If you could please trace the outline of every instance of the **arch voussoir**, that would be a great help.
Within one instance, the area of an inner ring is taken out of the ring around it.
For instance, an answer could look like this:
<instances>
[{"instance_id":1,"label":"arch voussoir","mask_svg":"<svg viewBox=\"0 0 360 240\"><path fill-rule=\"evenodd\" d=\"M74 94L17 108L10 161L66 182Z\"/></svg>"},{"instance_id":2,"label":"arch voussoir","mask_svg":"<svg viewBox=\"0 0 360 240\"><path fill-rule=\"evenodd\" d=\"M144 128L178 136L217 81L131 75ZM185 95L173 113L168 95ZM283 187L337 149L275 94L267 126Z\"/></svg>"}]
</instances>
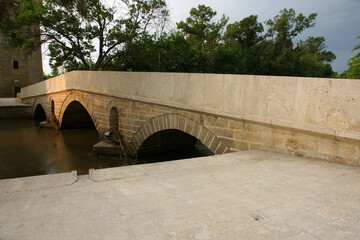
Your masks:
<instances>
[{"instance_id":1,"label":"arch voussoir","mask_svg":"<svg viewBox=\"0 0 360 240\"><path fill-rule=\"evenodd\" d=\"M158 131L159 131L157 124L155 119L151 119L148 123L149 123L148 126L150 135L149 136Z\"/></svg>"},{"instance_id":2,"label":"arch voussoir","mask_svg":"<svg viewBox=\"0 0 360 240\"><path fill-rule=\"evenodd\" d=\"M169 117L169 124L168 128L171 129L179 129L179 118L177 114L170 114Z\"/></svg>"},{"instance_id":3,"label":"arch voussoir","mask_svg":"<svg viewBox=\"0 0 360 240\"><path fill-rule=\"evenodd\" d=\"M185 132L185 129L187 118L181 115L179 115L178 118L178 127L176 129L180 130Z\"/></svg>"}]
</instances>

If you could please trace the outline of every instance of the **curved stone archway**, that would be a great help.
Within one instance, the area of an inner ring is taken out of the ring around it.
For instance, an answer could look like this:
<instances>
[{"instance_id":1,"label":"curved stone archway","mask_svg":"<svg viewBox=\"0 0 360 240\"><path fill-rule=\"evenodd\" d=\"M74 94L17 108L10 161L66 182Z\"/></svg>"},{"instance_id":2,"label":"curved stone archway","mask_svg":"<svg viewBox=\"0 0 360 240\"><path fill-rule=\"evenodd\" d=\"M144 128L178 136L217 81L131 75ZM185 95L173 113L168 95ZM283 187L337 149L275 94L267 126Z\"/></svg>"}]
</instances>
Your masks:
<instances>
[{"instance_id":1,"label":"curved stone archway","mask_svg":"<svg viewBox=\"0 0 360 240\"><path fill-rule=\"evenodd\" d=\"M42 104L39 103L35 105L33 114L33 118L36 126L39 126L41 122L45 121L47 118L46 112L45 111L42 105Z\"/></svg>"},{"instance_id":2,"label":"curved stone archway","mask_svg":"<svg viewBox=\"0 0 360 240\"><path fill-rule=\"evenodd\" d=\"M77 93L76 92L72 92L66 97L61 106L58 118L59 122L59 125L61 128L65 112L69 105L73 103L73 102L77 102L81 104L82 106L87 112L91 119L94 124L95 128L99 131L98 132L100 131L99 127L99 123L98 123L93 110L89 97L85 95L83 96L82 94L81 96Z\"/></svg>"},{"instance_id":3,"label":"curved stone archway","mask_svg":"<svg viewBox=\"0 0 360 240\"><path fill-rule=\"evenodd\" d=\"M48 112L46 106L47 108L47 103L45 102L40 98L36 98L34 102L33 101L32 113L33 117L35 116L36 108L40 105L44 111L44 112L47 118L48 116Z\"/></svg>"},{"instance_id":4,"label":"curved stone archway","mask_svg":"<svg viewBox=\"0 0 360 240\"><path fill-rule=\"evenodd\" d=\"M77 101L72 101L68 106L65 111L63 115L62 120L60 127L62 129L68 129L95 128L95 126L90 115L81 103Z\"/></svg>"},{"instance_id":5,"label":"curved stone archway","mask_svg":"<svg viewBox=\"0 0 360 240\"><path fill-rule=\"evenodd\" d=\"M188 117L178 114L172 113L155 117L151 119L142 125L135 134L130 143L129 148L129 155L134 156L138 153L137 152L143 143L151 136L156 133L166 130L179 130L199 140L209 149L215 154L221 154L229 152L229 148L212 132L205 127L200 123Z\"/></svg>"}]
</instances>

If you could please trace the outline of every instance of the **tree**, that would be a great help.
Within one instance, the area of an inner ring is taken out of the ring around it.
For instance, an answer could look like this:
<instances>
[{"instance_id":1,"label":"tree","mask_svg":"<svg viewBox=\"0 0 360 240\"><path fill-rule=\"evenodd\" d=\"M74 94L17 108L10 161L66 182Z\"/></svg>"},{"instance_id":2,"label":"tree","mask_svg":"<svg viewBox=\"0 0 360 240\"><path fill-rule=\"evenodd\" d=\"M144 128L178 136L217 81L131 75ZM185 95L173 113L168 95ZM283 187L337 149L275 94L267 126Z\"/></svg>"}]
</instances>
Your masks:
<instances>
[{"instance_id":1,"label":"tree","mask_svg":"<svg viewBox=\"0 0 360 240\"><path fill-rule=\"evenodd\" d=\"M310 37L305 41L300 40L298 47L299 48L308 53L318 56L320 60L326 63L329 63L336 59L336 57L334 53L330 51L325 50L327 47L325 43L325 38L323 37Z\"/></svg>"},{"instance_id":2,"label":"tree","mask_svg":"<svg viewBox=\"0 0 360 240\"><path fill-rule=\"evenodd\" d=\"M312 77L332 77L333 73L330 63L337 58L333 52L324 50L327 48L324 37L310 37L305 41L300 40L295 50L298 55L298 64L297 75L301 76Z\"/></svg>"},{"instance_id":3,"label":"tree","mask_svg":"<svg viewBox=\"0 0 360 240\"><path fill-rule=\"evenodd\" d=\"M263 36L259 35L264 31L262 24L258 22L258 16L254 15L250 15L250 16L245 18L239 22L235 22L231 24L228 25L227 28L225 35L225 39L228 41L235 40L239 42L244 49L248 49L263 40Z\"/></svg>"},{"instance_id":4,"label":"tree","mask_svg":"<svg viewBox=\"0 0 360 240\"><path fill-rule=\"evenodd\" d=\"M228 22L228 18L223 15L221 19L217 22L214 22L213 19L217 13L210 8L204 5L198 5L198 8L192 8L190 12L190 17L186 18L186 22L182 21L179 23L177 23L177 27L186 35L191 44L195 46L199 49L205 54L211 52L216 46L221 39L222 35L222 31Z\"/></svg>"},{"instance_id":5,"label":"tree","mask_svg":"<svg viewBox=\"0 0 360 240\"><path fill-rule=\"evenodd\" d=\"M348 78L353 78L360 79L360 52L358 52L355 56L348 61L348 66L349 66L348 70L345 71L345 76ZM356 51L360 49L360 43L353 48L352 52ZM359 39L360 39L360 36L359 36L354 40Z\"/></svg>"},{"instance_id":6,"label":"tree","mask_svg":"<svg viewBox=\"0 0 360 240\"><path fill-rule=\"evenodd\" d=\"M283 75L291 76L302 75L299 71L301 63L299 60L299 49L294 49L293 39L306 29L314 26L315 25L314 21L317 15L315 12L306 17L302 14L296 14L294 9L282 9L279 15L277 15L272 19L265 21L269 28L266 35L267 39L264 40L254 48L249 56L248 65L252 74ZM320 65L324 65L320 59L315 62L320 62ZM307 51L308 55L314 55L309 51Z\"/></svg>"},{"instance_id":7,"label":"tree","mask_svg":"<svg viewBox=\"0 0 360 240\"><path fill-rule=\"evenodd\" d=\"M14 0L0 0L0 7L1 5L0 12L0 28L5 28L6 30L9 26L9 21L11 20L12 14L17 4L18 3Z\"/></svg>"},{"instance_id":8,"label":"tree","mask_svg":"<svg viewBox=\"0 0 360 240\"><path fill-rule=\"evenodd\" d=\"M49 47L50 57L50 64L54 70L61 66L68 70L76 69L97 70L105 69L109 63L123 54L124 46L131 45L139 39L144 34L148 32L150 28L154 27L153 22L159 18L167 19L168 13L167 7L165 1L161 0L122 0L124 12L120 13L121 19L115 17L116 11L112 8L107 6L99 0L45 0L41 1L31 0L24 0L17 8L14 14L10 29L1 28L10 38L9 42L13 46L17 46L30 51L38 47L43 43L47 43ZM95 60L91 58L96 55Z\"/></svg>"},{"instance_id":9,"label":"tree","mask_svg":"<svg viewBox=\"0 0 360 240\"><path fill-rule=\"evenodd\" d=\"M284 51L290 50L293 46L292 39L298 35L306 29L314 26L315 25L314 21L317 15L316 13L311 13L307 18L302 14L296 15L295 9L286 9L286 8L280 11L280 15L275 15L274 19L270 19L264 22L269 26L268 32L268 36L274 38L277 44L280 44Z\"/></svg>"},{"instance_id":10,"label":"tree","mask_svg":"<svg viewBox=\"0 0 360 240\"><path fill-rule=\"evenodd\" d=\"M207 59L205 55L200 51L195 50L191 44L186 40L184 35L180 32L176 32L163 36L158 42L158 47L160 51L159 68L161 71L172 72L206 72L207 66Z\"/></svg>"},{"instance_id":11,"label":"tree","mask_svg":"<svg viewBox=\"0 0 360 240\"><path fill-rule=\"evenodd\" d=\"M246 50L237 42L233 41L229 41L224 44L219 46L216 50L215 54L213 54L212 59L212 72L217 73L238 74L242 74L246 73Z\"/></svg>"}]
</instances>

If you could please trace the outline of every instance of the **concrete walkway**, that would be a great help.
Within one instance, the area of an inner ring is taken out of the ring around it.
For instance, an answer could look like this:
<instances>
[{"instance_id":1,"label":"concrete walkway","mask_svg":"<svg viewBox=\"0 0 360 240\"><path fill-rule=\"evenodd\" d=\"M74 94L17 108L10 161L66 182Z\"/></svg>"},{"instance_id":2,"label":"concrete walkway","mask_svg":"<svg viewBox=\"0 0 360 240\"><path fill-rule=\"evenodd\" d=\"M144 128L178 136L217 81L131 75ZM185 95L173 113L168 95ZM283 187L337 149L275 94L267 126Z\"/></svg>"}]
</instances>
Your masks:
<instances>
[{"instance_id":1,"label":"concrete walkway","mask_svg":"<svg viewBox=\"0 0 360 240\"><path fill-rule=\"evenodd\" d=\"M40 184L38 180L29 181L29 178L16 179L16 187L11 182L15 180L3 180L0 196L0 240L25 239L67 239L101 240L116 239L230 239L360 239L360 168L303 158L260 151L248 151L202 158L100 170L91 170L89 175L79 176L77 181L73 184L74 172L57 177L61 184L47 184Z\"/></svg>"}]
</instances>

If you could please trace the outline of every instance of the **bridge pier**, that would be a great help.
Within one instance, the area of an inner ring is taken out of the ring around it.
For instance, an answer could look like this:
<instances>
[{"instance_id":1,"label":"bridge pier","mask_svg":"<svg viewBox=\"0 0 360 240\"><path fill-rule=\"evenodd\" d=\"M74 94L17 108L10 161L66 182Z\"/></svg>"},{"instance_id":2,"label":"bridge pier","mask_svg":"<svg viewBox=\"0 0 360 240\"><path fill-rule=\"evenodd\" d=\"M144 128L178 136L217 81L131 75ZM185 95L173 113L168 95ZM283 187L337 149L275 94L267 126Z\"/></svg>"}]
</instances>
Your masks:
<instances>
[{"instance_id":1,"label":"bridge pier","mask_svg":"<svg viewBox=\"0 0 360 240\"><path fill-rule=\"evenodd\" d=\"M121 146L114 143L110 143L105 141L101 141L99 142L93 146L92 151L93 149L93 154L97 155L116 156L121 156L125 154L125 152L123 148Z\"/></svg>"}]
</instances>

